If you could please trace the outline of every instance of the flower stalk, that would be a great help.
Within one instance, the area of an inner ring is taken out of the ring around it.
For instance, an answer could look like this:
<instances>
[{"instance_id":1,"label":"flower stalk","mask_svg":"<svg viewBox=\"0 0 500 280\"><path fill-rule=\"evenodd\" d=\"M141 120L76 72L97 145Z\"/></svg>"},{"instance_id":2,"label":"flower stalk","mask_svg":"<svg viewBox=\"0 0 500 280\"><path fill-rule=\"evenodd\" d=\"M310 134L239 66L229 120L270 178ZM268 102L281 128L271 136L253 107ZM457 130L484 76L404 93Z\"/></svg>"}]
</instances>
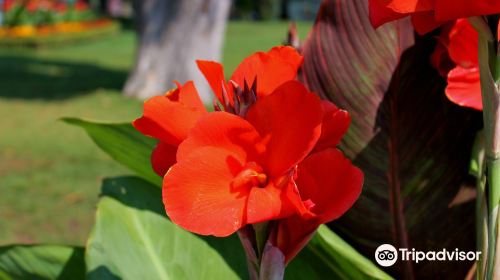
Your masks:
<instances>
[{"instance_id":1,"label":"flower stalk","mask_svg":"<svg viewBox=\"0 0 500 280\"><path fill-rule=\"evenodd\" d=\"M272 223L265 222L244 227L238 231L238 235L245 251L247 259L249 274L251 280L283 280L285 268L285 257L281 251L270 242L276 232Z\"/></svg>"},{"instance_id":2,"label":"flower stalk","mask_svg":"<svg viewBox=\"0 0 500 280\"><path fill-rule=\"evenodd\" d=\"M489 26L497 26L498 22L498 17L491 17L489 24L482 16L469 19L478 32L479 36L478 43L478 52L483 109L483 115L485 138L485 156L483 165L486 169L486 190L481 189L483 180L479 178L478 200L481 205L486 193L488 206L487 209L487 219L480 218L480 221L487 221L487 235L483 231L484 226L478 227L478 239L486 238L486 240L481 240L478 244L483 253L483 257L478 266L478 271L477 275L478 279L500 279L500 270L498 257L500 249L498 243L498 238L499 232L498 228L499 220L498 211L500 200L500 102L499 85L497 77L498 75L499 60L497 50L497 45L496 30L492 30ZM482 206L478 204L478 216L483 214ZM496 22L492 24L492 20Z\"/></svg>"}]
</instances>

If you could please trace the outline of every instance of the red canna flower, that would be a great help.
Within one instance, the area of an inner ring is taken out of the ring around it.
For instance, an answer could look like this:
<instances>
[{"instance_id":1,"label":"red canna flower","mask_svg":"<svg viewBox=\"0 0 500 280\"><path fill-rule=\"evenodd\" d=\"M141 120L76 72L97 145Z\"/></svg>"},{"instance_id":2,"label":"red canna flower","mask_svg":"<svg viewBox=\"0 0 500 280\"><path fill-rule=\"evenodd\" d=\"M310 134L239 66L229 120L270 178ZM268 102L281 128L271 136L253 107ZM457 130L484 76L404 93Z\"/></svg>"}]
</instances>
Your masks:
<instances>
[{"instance_id":1,"label":"red canna flower","mask_svg":"<svg viewBox=\"0 0 500 280\"><path fill-rule=\"evenodd\" d=\"M482 102L480 80L478 54L478 33L466 19L458 19L449 33L449 43L448 50L451 60L457 65L448 73L447 80L448 84L446 90L446 94L450 100L459 105L473 108L478 110L482 110Z\"/></svg>"},{"instance_id":2,"label":"red canna flower","mask_svg":"<svg viewBox=\"0 0 500 280\"><path fill-rule=\"evenodd\" d=\"M191 131L189 136L179 147L177 162L165 176L163 189L164 201L167 213L173 222L190 231L205 235L226 236L233 233L245 225L292 216L302 204L293 180L295 168L313 149L320 136L323 113L320 98L309 92L300 82L290 81L279 87L271 94L261 98L249 109L246 119L226 112L215 112L201 118Z\"/></svg>"},{"instance_id":3,"label":"red canna flower","mask_svg":"<svg viewBox=\"0 0 500 280\"><path fill-rule=\"evenodd\" d=\"M449 24L443 28L438 41L439 43L433 55L434 57L438 57L440 53L444 53L442 58L434 61L433 64L439 71L443 75L447 77L447 86L445 92L449 100L459 105L472 108L478 110L482 110L482 101L479 72L478 51L478 36L477 32L468 21L467 19L461 19ZM452 67L445 66L444 70L439 61L444 61L449 59L452 63Z\"/></svg>"},{"instance_id":4,"label":"red canna flower","mask_svg":"<svg viewBox=\"0 0 500 280\"><path fill-rule=\"evenodd\" d=\"M369 0L370 20L375 28L385 23L409 16L410 16L416 31L422 34L426 33L438 27L446 22L462 18L500 13L500 1L494 0L398 0Z\"/></svg>"},{"instance_id":5,"label":"red canna flower","mask_svg":"<svg viewBox=\"0 0 500 280\"><path fill-rule=\"evenodd\" d=\"M265 238L282 252L285 262L290 261L308 241L319 225L337 218L350 208L360 193L364 175L335 148L351 123L349 114L327 101L322 101L294 78L303 58L291 47L276 47L266 53L260 52L245 59L233 74L229 83L225 81L222 66L216 62L198 61L198 66L209 82L220 103L214 103L216 112L207 113L191 81L163 96L155 97L145 102L143 116L134 122L134 126L144 134L160 140L152 155L153 169L163 177L163 200L167 214L173 222L189 231L204 235L227 236L239 230L248 256L258 257L263 263L266 256L253 252L255 246L245 232L253 228L246 226L273 221L272 229Z\"/></svg>"}]
</instances>

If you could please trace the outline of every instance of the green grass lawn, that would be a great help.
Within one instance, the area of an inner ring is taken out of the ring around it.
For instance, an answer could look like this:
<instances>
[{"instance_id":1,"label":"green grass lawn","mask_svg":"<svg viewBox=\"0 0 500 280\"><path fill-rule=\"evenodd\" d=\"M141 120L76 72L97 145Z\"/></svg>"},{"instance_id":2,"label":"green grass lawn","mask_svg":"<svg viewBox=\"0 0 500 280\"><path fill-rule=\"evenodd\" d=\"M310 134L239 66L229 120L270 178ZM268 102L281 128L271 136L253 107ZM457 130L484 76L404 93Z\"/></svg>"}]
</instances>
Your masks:
<instances>
[{"instance_id":1,"label":"green grass lawn","mask_svg":"<svg viewBox=\"0 0 500 280\"><path fill-rule=\"evenodd\" d=\"M120 91L132 64L134 51L134 34L127 30L117 35L79 45L37 50L24 50L0 49L0 244L41 242L52 243L83 244L93 222L93 210L97 201L101 178L130 173L99 150L81 130L58 121L60 117L71 116L110 121L130 121L141 114L142 102L122 97ZM282 42L286 34L287 24L280 22L257 23L233 22L228 27L223 57L226 73L231 73L242 58L257 50L265 50ZM303 23L298 26L303 39L312 23Z\"/></svg>"}]
</instances>

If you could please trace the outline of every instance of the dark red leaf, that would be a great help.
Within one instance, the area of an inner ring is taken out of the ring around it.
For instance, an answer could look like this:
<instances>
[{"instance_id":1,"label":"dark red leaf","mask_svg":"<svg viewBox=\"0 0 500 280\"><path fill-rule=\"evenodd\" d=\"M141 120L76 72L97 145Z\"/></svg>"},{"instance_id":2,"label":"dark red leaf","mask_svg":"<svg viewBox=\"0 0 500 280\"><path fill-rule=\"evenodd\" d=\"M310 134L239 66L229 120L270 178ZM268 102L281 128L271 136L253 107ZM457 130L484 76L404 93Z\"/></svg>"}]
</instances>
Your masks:
<instances>
[{"instance_id":1,"label":"dark red leaf","mask_svg":"<svg viewBox=\"0 0 500 280\"><path fill-rule=\"evenodd\" d=\"M333 225L350 243L372 260L375 248L384 243L393 244L397 247L407 247L425 251L443 249L474 250L474 202L448 207L460 188L468 179L468 166L473 139L482 116L472 110L462 108L448 101L444 95L445 82L430 64L430 57L436 42L432 35L417 38L414 46L410 47L414 34L408 22L400 22L384 26L375 31L369 23L367 0L325 0L322 4L315 26L304 47L303 54L305 59L301 79L315 92L350 112L352 119L351 127L341 144L341 148L365 174L365 183L361 198L345 216ZM411 279L418 278L464 278L472 263L464 262L424 262L417 265L400 261L388 271L399 278Z\"/></svg>"}]
</instances>

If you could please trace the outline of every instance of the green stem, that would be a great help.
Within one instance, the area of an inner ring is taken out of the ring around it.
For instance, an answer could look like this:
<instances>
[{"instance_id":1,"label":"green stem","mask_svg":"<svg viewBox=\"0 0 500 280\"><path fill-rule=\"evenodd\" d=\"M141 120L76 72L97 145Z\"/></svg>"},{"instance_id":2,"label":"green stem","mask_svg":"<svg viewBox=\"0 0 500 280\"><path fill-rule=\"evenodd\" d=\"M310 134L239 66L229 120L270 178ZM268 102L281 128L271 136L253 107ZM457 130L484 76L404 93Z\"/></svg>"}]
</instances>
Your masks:
<instances>
[{"instance_id":1,"label":"green stem","mask_svg":"<svg viewBox=\"0 0 500 280\"><path fill-rule=\"evenodd\" d=\"M487 251L488 223L488 216L486 200L485 193L486 180L485 176L478 179L477 186L476 211L476 235L477 251L482 252L477 264L477 279L483 279L485 274L486 264L484 257Z\"/></svg>"},{"instance_id":2,"label":"green stem","mask_svg":"<svg viewBox=\"0 0 500 280\"><path fill-rule=\"evenodd\" d=\"M477 172L474 172L477 178L476 187L477 185L476 208L476 239L477 249L475 250L482 252L483 257L487 250L487 245L488 227L487 229L488 222L487 217L488 217L486 197L486 180L484 162L485 164L484 155L484 140L483 133L479 132L476 136L474 154L476 158L477 168ZM482 256L478 261L477 266L477 279L483 279L485 270L485 263Z\"/></svg>"},{"instance_id":3,"label":"green stem","mask_svg":"<svg viewBox=\"0 0 500 280\"><path fill-rule=\"evenodd\" d=\"M498 229L498 204L500 201L500 159L487 159L488 173L488 188L489 192L488 211L488 255L486 267L487 267L486 272L487 279L495 279L495 263L498 257L496 253Z\"/></svg>"},{"instance_id":4,"label":"green stem","mask_svg":"<svg viewBox=\"0 0 500 280\"><path fill-rule=\"evenodd\" d=\"M483 240L482 244L487 243L486 267L485 272L481 271L482 267L478 266L478 275L488 279L499 279L498 272L499 268L495 266L497 254L498 216L498 208L500 200L500 97L494 75L497 68L497 53L495 47L495 38L484 18L477 17L470 20L479 33L478 46L478 51L483 110L483 116L485 136L486 169L487 177L488 209L488 230L487 241ZM483 261L485 252L483 250Z\"/></svg>"},{"instance_id":5,"label":"green stem","mask_svg":"<svg viewBox=\"0 0 500 280\"><path fill-rule=\"evenodd\" d=\"M487 271L487 279L499 279L495 277L497 273L495 270L495 264L497 255L496 252L497 247L498 225L498 208L500 200L500 159L487 159L488 173L489 199L489 207L488 211L489 216L488 231L489 242L488 243L488 248Z\"/></svg>"},{"instance_id":6,"label":"green stem","mask_svg":"<svg viewBox=\"0 0 500 280\"><path fill-rule=\"evenodd\" d=\"M258 258L261 259L262 257L263 250L268 238L268 222L265 222L261 223L253 224L253 226L255 233L257 249Z\"/></svg>"}]
</instances>

